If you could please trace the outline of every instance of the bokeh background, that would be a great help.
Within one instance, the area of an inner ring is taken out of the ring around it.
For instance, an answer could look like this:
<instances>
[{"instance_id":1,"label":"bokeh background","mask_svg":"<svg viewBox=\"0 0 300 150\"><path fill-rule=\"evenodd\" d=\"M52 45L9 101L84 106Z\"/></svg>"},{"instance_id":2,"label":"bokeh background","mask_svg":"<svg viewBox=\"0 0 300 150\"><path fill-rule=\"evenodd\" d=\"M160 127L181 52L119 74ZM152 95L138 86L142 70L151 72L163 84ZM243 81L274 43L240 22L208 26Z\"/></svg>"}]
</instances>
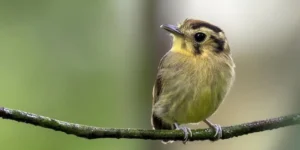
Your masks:
<instances>
[{"instance_id":1,"label":"bokeh background","mask_svg":"<svg viewBox=\"0 0 300 150\"><path fill-rule=\"evenodd\" d=\"M300 0L249 0L245 1L235 0L218 1L190 0L186 1L174 0L150 0L146 1L134 0L96 0L92 1L74 0L53 0L49 1L41 0L0 0L0 106L27 111L67 121L103 127L141 128L150 129L151 99L152 86L154 82L158 63L163 54L170 48L171 40L167 33L158 27L162 24L168 23L176 24L187 18L196 18L208 21L221 27L226 33L230 43L236 65L237 78L231 92L216 114L211 117L211 121L226 126L299 112L300 104L300 58ZM158 141L102 139L96 140L88 140L38 127L0 119L0 148L8 150L50 150L54 149L69 150L80 150L84 149L93 150L121 150L161 149L168 150L193 149L264 150L299 149L299 127L295 126L271 131L263 132L216 142L194 142L184 145L180 142L169 145L163 145ZM193 128L207 127L201 124Z\"/></svg>"}]
</instances>

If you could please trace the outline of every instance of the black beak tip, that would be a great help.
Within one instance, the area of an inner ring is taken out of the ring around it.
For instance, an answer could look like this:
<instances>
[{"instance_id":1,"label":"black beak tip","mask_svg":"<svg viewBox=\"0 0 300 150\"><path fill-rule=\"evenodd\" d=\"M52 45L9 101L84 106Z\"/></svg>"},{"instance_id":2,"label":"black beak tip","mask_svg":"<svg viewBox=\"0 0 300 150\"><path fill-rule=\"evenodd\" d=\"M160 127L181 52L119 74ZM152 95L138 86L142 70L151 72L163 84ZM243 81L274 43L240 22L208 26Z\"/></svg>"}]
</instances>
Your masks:
<instances>
[{"instance_id":1,"label":"black beak tip","mask_svg":"<svg viewBox=\"0 0 300 150\"><path fill-rule=\"evenodd\" d=\"M174 34L181 35L182 37L183 34L177 26L168 24L164 24L160 26L160 28L164 29L169 32Z\"/></svg>"}]
</instances>

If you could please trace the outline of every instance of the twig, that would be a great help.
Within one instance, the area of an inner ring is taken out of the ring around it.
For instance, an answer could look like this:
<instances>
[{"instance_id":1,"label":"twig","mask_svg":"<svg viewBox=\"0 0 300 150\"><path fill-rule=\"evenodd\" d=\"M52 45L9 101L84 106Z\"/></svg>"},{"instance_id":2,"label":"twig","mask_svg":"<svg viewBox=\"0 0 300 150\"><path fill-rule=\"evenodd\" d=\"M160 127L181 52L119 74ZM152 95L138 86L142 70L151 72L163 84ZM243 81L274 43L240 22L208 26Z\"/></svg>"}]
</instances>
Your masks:
<instances>
[{"instance_id":1,"label":"twig","mask_svg":"<svg viewBox=\"0 0 300 150\"><path fill-rule=\"evenodd\" d=\"M135 129L129 129L106 128L96 127L71 123L50 118L31 113L26 112L7 108L0 107L0 115L3 119L7 119L30 124L63 132L69 134L75 135L79 137L90 139L105 138L125 138L130 139L171 140L183 140L184 136L183 132L176 130L157 130ZM258 121L231 126L226 127L222 127L223 131L223 135L221 139L227 139L248 134L258 132L275 129L288 126L300 124L300 114L295 114L286 116ZM193 136L189 138L190 141L201 140L213 140L214 132L210 129L195 129L197 130L192 130Z\"/></svg>"}]
</instances>

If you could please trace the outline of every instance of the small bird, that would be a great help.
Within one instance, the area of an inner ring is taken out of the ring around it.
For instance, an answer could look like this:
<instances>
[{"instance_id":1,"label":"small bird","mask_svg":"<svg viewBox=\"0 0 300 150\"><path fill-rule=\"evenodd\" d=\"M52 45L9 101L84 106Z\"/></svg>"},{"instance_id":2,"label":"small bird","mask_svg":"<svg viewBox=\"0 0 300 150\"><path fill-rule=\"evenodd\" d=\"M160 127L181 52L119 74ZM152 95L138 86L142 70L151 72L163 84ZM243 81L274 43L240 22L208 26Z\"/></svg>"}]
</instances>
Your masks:
<instances>
[{"instance_id":1,"label":"small bird","mask_svg":"<svg viewBox=\"0 0 300 150\"><path fill-rule=\"evenodd\" d=\"M167 130L182 130L185 134L183 143L187 143L189 135L192 137L191 129L184 126L180 126L181 124L198 123L202 121L206 123L210 128L214 129L216 139L222 138L222 129L220 125L214 124L206 119L214 114L226 96L234 80L235 74L235 65L231 56L230 48L224 33L220 28L207 22L193 19L187 19L177 26L167 24L160 27L171 33L173 39L173 43L171 49L162 58L159 65L156 80L153 89L153 100L151 122L153 128ZM165 140L163 143L169 143L174 142Z\"/></svg>"}]
</instances>

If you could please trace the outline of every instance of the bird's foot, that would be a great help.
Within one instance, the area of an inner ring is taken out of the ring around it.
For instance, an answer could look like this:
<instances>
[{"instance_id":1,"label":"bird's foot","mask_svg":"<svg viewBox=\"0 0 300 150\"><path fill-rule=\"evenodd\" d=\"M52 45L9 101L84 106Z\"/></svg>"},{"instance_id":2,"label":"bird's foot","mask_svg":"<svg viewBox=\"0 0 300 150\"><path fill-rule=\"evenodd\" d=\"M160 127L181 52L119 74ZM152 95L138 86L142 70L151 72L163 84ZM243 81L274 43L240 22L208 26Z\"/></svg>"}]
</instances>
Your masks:
<instances>
[{"instance_id":1,"label":"bird's foot","mask_svg":"<svg viewBox=\"0 0 300 150\"><path fill-rule=\"evenodd\" d=\"M192 136L192 132L190 128L184 126L180 126L176 123L174 123L174 124L176 128L176 130L182 130L184 133L184 139L183 144L186 144L188 140L189 135L189 133L191 138Z\"/></svg>"},{"instance_id":2,"label":"bird's foot","mask_svg":"<svg viewBox=\"0 0 300 150\"><path fill-rule=\"evenodd\" d=\"M211 122L207 120L204 120L205 123L211 128L215 131L215 136L214 134L215 139L212 140L214 141L219 140L222 136L222 127L218 124L214 124Z\"/></svg>"}]
</instances>

